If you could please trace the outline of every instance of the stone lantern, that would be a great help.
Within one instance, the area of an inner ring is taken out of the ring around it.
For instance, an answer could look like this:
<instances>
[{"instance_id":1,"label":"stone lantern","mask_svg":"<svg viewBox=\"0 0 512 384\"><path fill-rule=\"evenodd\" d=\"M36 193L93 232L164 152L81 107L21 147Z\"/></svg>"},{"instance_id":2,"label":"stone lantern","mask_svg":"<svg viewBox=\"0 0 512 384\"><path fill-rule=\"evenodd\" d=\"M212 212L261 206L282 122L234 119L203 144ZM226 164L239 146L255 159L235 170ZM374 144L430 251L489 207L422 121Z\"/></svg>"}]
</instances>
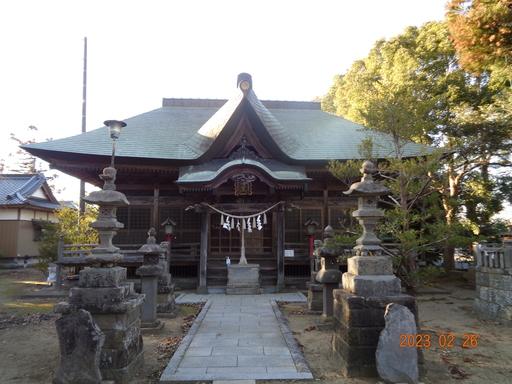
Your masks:
<instances>
[{"instance_id":1,"label":"stone lantern","mask_svg":"<svg viewBox=\"0 0 512 384\"><path fill-rule=\"evenodd\" d=\"M376 351L380 333L385 324L384 314L388 304L393 303L405 306L415 315L417 323L417 310L414 296L401 294L401 281L393 274L392 259L382 253L381 241L376 235L374 230L378 222L384 215L383 211L377 208L378 197L389 193L388 189L373 179L373 175L376 171L375 165L369 161L364 161L361 171L363 175L361 181L353 184L345 194L358 197L358 208L352 215L357 218L363 229L363 234L356 242L354 249L355 255L348 259L348 271L342 275L342 289L334 289L334 332L332 344L334 354L339 358L341 370L344 375L349 377L360 376L377 376L376 361Z\"/></svg>"},{"instance_id":2,"label":"stone lantern","mask_svg":"<svg viewBox=\"0 0 512 384\"><path fill-rule=\"evenodd\" d=\"M119 229L123 228L123 224L117 221L116 212L118 207L128 206L129 202L123 193L116 191L115 182L117 170L113 167L115 154L115 141L119 138L120 130L127 124L119 121L111 120L104 123L110 128L110 135L113 141L111 165L105 168L99 177L104 181L103 189L89 194L83 201L99 206L99 214L97 220L90 225L98 231L100 242L85 259L89 266L80 271L78 287L70 289L69 303L59 303L55 310L63 315L60 322L63 326L57 328L61 341L61 366L66 366L62 362L68 360L69 350L79 350L89 338L87 330L82 333L78 330L66 329L63 325L71 323L78 313L89 313L92 317L92 328L97 327L104 335L104 343L101 350L99 363L102 379L118 382L127 382L139 370L143 363L143 344L140 332L140 311L144 296L135 293L133 284L126 281L127 272L125 268L114 265L123 258L111 241ZM65 371L61 369L57 375L56 382L66 375L75 372ZM72 382L86 382L76 377Z\"/></svg>"},{"instance_id":3,"label":"stone lantern","mask_svg":"<svg viewBox=\"0 0 512 384\"><path fill-rule=\"evenodd\" d=\"M382 255L381 241L376 235L374 231L379 220L384 216L384 212L376 206L380 195L389 194L389 189L374 180L373 175L376 171L375 165L369 161L364 161L361 171L363 175L361 181L352 184L349 190L343 193L350 195L358 196L358 208L352 215L358 220L363 229L363 234L357 240L354 248L355 256L348 259L348 271L343 276L343 288L353 293L365 296L375 296L396 295L401 292L400 280L393 275L392 260L387 256Z\"/></svg>"},{"instance_id":4,"label":"stone lantern","mask_svg":"<svg viewBox=\"0 0 512 384\"><path fill-rule=\"evenodd\" d=\"M330 318L333 314L333 289L338 288L341 277L341 273L337 261L340 251L339 247L335 245L334 236L334 230L329 224L324 230L324 238L323 245L317 250L321 259L321 267L316 276L316 281L323 285L323 309L322 316L325 318Z\"/></svg>"}]
</instances>

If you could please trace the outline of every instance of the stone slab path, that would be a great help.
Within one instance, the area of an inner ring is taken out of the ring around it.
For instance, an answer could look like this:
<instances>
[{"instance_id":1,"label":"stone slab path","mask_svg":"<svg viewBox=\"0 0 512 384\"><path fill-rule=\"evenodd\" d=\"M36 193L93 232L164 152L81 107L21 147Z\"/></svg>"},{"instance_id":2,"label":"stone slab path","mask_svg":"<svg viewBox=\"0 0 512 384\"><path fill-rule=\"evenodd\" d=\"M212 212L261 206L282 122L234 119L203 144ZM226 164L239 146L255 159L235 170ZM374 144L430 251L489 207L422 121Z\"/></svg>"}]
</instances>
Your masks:
<instances>
[{"instance_id":1,"label":"stone slab path","mask_svg":"<svg viewBox=\"0 0 512 384\"><path fill-rule=\"evenodd\" d=\"M282 294L244 295L239 296L218 294L208 295L184 294L177 299L177 303L185 303L207 301L203 309L196 319L189 332L180 345L160 378L161 384L179 381L194 381L284 379L309 379L313 377L302 354L275 301L304 302L305 298L301 293Z\"/></svg>"}]
</instances>

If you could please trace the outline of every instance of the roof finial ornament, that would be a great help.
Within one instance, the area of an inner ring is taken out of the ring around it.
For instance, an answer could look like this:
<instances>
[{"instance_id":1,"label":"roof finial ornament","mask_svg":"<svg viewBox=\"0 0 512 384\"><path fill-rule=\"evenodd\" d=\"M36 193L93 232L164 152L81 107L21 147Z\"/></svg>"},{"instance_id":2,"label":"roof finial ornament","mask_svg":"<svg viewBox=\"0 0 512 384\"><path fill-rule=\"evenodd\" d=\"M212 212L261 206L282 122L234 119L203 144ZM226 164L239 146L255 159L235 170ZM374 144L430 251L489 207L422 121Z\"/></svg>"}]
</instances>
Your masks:
<instances>
[{"instance_id":1,"label":"roof finial ornament","mask_svg":"<svg viewBox=\"0 0 512 384\"><path fill-rule=\"evenodd\" d=\"M237 78L237 87L241 89L244 93L248 92L252 87L252 78L250 74L246 73L240 73Z\"/></svg>"}]
</instances>

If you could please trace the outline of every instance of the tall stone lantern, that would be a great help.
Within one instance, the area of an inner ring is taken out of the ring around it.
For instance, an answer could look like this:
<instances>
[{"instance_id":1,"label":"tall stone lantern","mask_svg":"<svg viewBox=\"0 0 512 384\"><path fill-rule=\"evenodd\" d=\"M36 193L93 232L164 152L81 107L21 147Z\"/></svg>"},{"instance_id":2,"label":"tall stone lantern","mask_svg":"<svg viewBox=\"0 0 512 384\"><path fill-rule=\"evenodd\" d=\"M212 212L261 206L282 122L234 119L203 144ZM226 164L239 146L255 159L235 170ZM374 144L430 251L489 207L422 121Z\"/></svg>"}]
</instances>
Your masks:
<instances>
[{"instance_id":1,"label":"tall stone lantern","mask_svg":"<svg viewBox=\"0 0 512 384\"><path fill-rule=\"evenodd\" d=\"M350 195L358 196L358 208L352 215L358 220L363 229L363 235L356 240L356 244L354 248L355 256L348 259L348 272L343 274L342 283L343 288L353 293L365 296L378 296L395 295L401 292L400 280L393 275L392 260L387 256L383 256L381 241L376 235L374 231L379 220L384 216L384 212L376 206L380 196L389 194L389 189L374 180L373 175L376 171L375 165L369 161L364 161L361 171L363 175L361 181L352 184L349 190L343 193Z\"/></svg>"},{"instance_id":2,"label":"tall stone lantern","mask_svg":"<svg viewBox=\"0 0 512 384\"><path fill-rule=\"evenodd\" d=\"M408 307L415 315L417 322L417 310L414 296L401 294L401 282L393 273L392 260L384 254L381 245L381 241L376 235L374 231L378 222L384 215L383 211L377 208L378 197L390 193L388 189L373 179L373 175L376 171L375 165L369 161L364 161L361 171L363 175L361 181L353 184L345 194L358 197L358 208L352 215L357 218L363 229L363 234L356 242L354 249L355 255L348 259L348 271L342 275L342 289L334 289L334 332L332 346L334 354L340 361L342 372L348 377L361 376L377 376L375 355L380 333L385 325L384 313L388 304L395 303Z\"/></svg>"},{"instance_id":3,"label":"tall stone lantern","mask_svg":"<svg viewBox=\"0 0 512 384\"><path fill-rule=\"evenodd\" d=\"M60 303L55 309L65 316L84 310L90 313L94 322L106 337L100 353L99 365L102 380L110 380L120 383L128 382L143 364L143 344L140 329L141 305L145 296L135 293L133 284L126 281L127 269L114 265L123 258L118 249L111 241L119 229L123 228L123 224L117 221L116 212L118 207L128 206L129 202L123 193L116 191L115 181L117 172L114 167L115 145L121 130L126 125L124 122L111 120L104 123L110 128L110 135L113 141L111 163L99 176L104 182L103 190L91 192L84 200L88 203L99 206L99 214L97 220L91 224L98 231L100 242L85 259L89 266L80 271L78 287L70 289L69 303ZM86 337L74 335L78 339L70 344L80 343ZM61 356L66 352L66 346L61 345Z\"/></svg>"}]
</instances>

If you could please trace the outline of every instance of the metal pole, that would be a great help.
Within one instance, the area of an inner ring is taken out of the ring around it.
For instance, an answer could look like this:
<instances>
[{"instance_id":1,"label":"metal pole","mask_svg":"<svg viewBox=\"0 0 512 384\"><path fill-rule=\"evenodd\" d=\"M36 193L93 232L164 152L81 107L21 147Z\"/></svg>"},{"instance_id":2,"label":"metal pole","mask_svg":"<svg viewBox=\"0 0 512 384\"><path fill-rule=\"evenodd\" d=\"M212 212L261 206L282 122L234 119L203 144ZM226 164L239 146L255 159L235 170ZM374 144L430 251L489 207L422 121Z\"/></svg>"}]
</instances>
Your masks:
<instances>
[{"instance_id":1,"label":"metal pole","mask_svg":"<svg viewBox=\"0 0 512 384\"><path fill-rule=\"evenodd\" d=\"M112 141L112 153L110 167L113 168L114 168L115 151L115 144L116 140L114 138Z\"/></svg>"},{"instance_id":2,"label":"metal pole","mask_svg":"<svg viewBox=\"0 0 512 384\"><path fill-rule=\"evenodd\" d=\"M82 121L81 132L84 133L86 132L86 96L87 74L87 37L84 37L84 54L83 77L83 83L82 106ZM85 183L81 178L80 183L80 199L79 206L80 214L83 214L85 211L85 201L83 200L85 196Z\"/></svg>"}]
</instances>

